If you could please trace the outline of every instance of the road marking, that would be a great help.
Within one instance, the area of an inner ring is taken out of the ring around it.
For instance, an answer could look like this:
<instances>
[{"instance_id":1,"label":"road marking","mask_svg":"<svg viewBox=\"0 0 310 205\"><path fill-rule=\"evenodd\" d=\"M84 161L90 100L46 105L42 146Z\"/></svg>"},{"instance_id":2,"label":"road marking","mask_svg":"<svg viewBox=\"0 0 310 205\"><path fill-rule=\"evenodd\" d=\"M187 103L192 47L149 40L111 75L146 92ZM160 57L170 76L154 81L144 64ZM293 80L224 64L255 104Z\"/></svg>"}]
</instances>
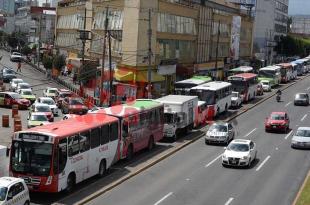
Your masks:
<instances>
[{"instance_id":1,"label":"road marking","mask_svg":"<svg viewBox=\"0 0 310 205\"><path fill-rule=\"evenodd\" d=\"M223 155L221 154L218 156L213 160L206 165L205 166L205 167L209 167L211 165L216 161Z\"/></svg>"},{"instance_id":2,"label":"road marking","mask_svg":"<svg viewBox=\"0 0 310 205\"><path fill-rule=\"evenodd\" d=\"M291 130L291 132L286 135L285 139L289 139L288 138L293 132L293 130Z\"/></svg>"},{"instance_id":3,"label":"road marking","mask_svg":"<svg viewBox=\"0 0 310 205\"><path fill-rule=\"evenodd\" d=\"M279 150L279 148L277 147L274 149Z\"/></svg>"},{"instance_id":4,"label":"road marking","mask_svg":"<svg viewBox=\"0 0 310 205\"><path fill-rule=\"evenodd\" d=\"M290 102L286 104L285 107L289 106L292 102Z\"/></svg>"},{"instance_id":5,"label":"road marking","mask_svg":"<svg viewBox=\"0 0 310 205\"><path fill-rule=\"evenodd\" d=\"M232 198L229 198L227 202L226 201L225 205L228 205L235 199L231 197Z\"/></svg>"},{"instance_id":6,"label":"road marking","mask_svg":"<svg viewBox=\"0 0 310 205\"><path fill-rule=\"evenodd\" d=\"M157 205L164 201L166 199L174 193L172 192L169 193L162 198L153 205Z\"/></svg>"},{"instance_id":7,"label":"road marking","mask_svg":"<svg viewBox=\"0 0 310 205\"><path fill-rule=\"evenodd\" d=\"M257 128L254 128L254 129L245 135L244 138L248 137L249 135L256 131Z\"/></svg>"},{"instance_id":8,"label":"road marking","mask_svg":"<svg viewBox=\"0 0 310 205\"><path fill-rule=\"evenodd\" d=\"M188 179L187 177L186 181L190 181L189 177Z\"/></svg>"},{"instance_id":9,"label":"road marking","mask_svg":"<svg viewBox=\"0 0 310 205\"><path fill-rule=\"evenodd\" d=\"M256 170L257 171L259 171L265 163L269 160L270 156L269 154L259 166Z\"/></svg>"},{"instance_id":10,"label":"road marking","mask_svg":"<svg viewBox=\"0 0 310 205\"><path fill-rule=\"evenodd\" d=\"M310 90L310 88L309 86L306 90L308 90L306 91Z\"/></svg>"},{"instance_id":11,"label":"road marking","mask_svg":"<svg viewBox=\"0 0 310 205\"><path fill-rule=\"evenodd\" d=\"M301 121L305 121L304 120L307 116L307 114L305 114L301 120Z\"/></svg>"}]
</instances>

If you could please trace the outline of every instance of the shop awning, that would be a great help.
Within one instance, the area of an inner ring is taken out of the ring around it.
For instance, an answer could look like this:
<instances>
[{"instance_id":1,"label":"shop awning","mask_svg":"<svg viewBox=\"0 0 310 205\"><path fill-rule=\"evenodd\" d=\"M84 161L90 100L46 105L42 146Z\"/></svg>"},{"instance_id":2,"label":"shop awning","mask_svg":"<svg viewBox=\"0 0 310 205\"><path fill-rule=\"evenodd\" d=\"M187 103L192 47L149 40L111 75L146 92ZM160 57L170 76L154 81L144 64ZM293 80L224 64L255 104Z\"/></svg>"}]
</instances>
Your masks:
<instances>
[{"instance_id":1,"label":"shop awning","mask_svg":"<svg viewBox=\"0 0 310 205\"><path fill-rule=\"evenodd\" d=\"M148 71L139 71L137 72L136 81L139 82L148 82ZM151 71L151 82L158 82L165 81L165 78L161 75L160 75L153 71Z\"/></svg>"},{"instance_id":2,"label":"shop awning","mask_svg":"<svg viewBox=\"0 0 310 205\"><path fill-rule=\"evenodd\" d=\"M134 73L132 71L117 69L115 69L114 78L118 81L133 81L134 79Z\"/></svg>"}]
</instances>

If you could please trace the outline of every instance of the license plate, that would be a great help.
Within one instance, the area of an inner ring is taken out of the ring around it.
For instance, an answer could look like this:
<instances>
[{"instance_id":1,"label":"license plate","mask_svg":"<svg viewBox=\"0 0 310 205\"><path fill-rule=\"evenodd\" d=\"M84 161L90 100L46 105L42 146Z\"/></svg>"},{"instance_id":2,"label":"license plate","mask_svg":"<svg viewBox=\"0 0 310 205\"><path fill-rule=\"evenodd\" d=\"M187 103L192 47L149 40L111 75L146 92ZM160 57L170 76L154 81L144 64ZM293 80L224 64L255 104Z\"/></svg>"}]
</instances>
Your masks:
<instances>
[{"instance_id":1,"label":"license plate","mask_svg":"<svg viewBox=\"0 0 310 205\"><path fill-rule=\"evenodd\" d=\"M278 126L273 126L273 128L276 128Z\"/></svg>"}]
</instances>

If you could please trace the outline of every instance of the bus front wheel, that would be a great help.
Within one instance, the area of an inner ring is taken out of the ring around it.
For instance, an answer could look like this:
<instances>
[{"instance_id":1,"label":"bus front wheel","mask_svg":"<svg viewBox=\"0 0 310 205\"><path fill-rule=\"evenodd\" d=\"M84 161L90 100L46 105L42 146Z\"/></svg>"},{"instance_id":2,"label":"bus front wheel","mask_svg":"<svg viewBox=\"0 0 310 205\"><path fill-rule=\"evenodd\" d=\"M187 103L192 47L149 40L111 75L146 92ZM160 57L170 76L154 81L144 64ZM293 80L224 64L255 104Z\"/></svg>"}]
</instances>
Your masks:
<instances>
[{"instance_id":1,"label":"bus front wheel","mask_svg":"<svg viewBox=\"0 0 310 205\"><path fill-rule=\"evenodd\" d=\"M152 136L150 136L148 144L148 150L151 151L154 147L155 143L154 142L154 137Z\"/></svg>"},{"instance_id":2,"label":"bus front wheel","mask_svg":"<svg viewBox=\"0 0 310 205\"><path fill-rule=\"evenodd\" d=\"M98 172L99 177L103 177L106 172L106 164L105 160L101 160L99 167L99 174Z\"/></svg>"},{"instance_id":3,"label":"bus front wheel","mask_svg":"<svg viewBox=\"0 0 310 205\"><path fill-rule=\"evenodd\" d=\"M75 185L75 176L72 172L68 177L67 182L67 186L66 191L70 193L70 191L71 193Z\"/></svg>"}]
</instances>

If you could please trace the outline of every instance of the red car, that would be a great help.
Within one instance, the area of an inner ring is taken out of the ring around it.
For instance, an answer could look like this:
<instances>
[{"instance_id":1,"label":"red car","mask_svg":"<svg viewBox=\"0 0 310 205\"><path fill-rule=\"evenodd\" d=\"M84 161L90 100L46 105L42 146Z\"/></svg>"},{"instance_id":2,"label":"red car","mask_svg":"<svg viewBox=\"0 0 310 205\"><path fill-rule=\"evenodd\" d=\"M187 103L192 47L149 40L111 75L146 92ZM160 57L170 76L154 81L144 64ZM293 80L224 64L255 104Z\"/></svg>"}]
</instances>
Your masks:
<instances>
[{"instance_id":1,"label":"red car","mask_svg":"<svg viewBox=\"0 0 310 205\"><path fill-rule=\"evenodd\" d=\"M31 102L29 100L22 98L23 97L19 94L14 92L0 92L0 106L12 107L14 105L18 105L18 108L21 109L27 109L31 104Z\"/></svg>"},{"instance_id":2,"label":"red car","mask_svg":"<svg viewBox=\"0 0 310 205\"><path fill-rule=\"evenodd\" d=\"M78 97L66 97L62 103L62 113L65 114L77 114L82 115L87 113L88 112L88 108L84 105L84 103L82 99Z\"/></svg>"},{"instance_id":3,"label":"red car","mask_svg":"<svg viewBox=\"0 0 310 205\"><path fill-rule=\"evenodd\" d=\"M62 108L62 104L63 100L67 97L73 97L77 95L69 90L65 89L59 89L56 93L55 101L58 107L61 108Z\"/></svg>"},{"instance_id":4,"label":"red car","mask_svg":"<svg viewBox=\"0 0 310 205\"><path fill-rule=\"evenodd\" d=\"M282 131L286 133L289 131L289 125L290 121L287 113L285 112L272 112L268 118L266 118L265 124L265 128L266 132L271 131Z\"/></svg>"}]
</instances>

